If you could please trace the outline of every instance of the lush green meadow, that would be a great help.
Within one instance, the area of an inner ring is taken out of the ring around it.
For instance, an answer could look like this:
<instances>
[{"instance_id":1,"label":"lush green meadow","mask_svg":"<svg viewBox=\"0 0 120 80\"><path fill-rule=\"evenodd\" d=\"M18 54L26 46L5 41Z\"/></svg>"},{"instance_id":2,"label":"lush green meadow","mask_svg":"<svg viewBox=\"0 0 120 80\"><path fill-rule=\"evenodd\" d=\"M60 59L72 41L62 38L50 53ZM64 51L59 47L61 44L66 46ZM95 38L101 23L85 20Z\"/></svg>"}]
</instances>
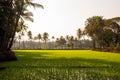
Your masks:
<instances>
[{"instance_id":1,"label":"lush green meadow","mask_svg":"<svg viewBox=\"0 0 120 80\"><path fill-rule=\"evenodd\" d=\"M6 62L4 62L0 63L0 66L4 66L7 68L5 69L0 71L0 80L120 80L120 54L105 52L99 52L88 50L15 50L16 56L18 57L18 61Z\"/></svg>"}]
</instances>

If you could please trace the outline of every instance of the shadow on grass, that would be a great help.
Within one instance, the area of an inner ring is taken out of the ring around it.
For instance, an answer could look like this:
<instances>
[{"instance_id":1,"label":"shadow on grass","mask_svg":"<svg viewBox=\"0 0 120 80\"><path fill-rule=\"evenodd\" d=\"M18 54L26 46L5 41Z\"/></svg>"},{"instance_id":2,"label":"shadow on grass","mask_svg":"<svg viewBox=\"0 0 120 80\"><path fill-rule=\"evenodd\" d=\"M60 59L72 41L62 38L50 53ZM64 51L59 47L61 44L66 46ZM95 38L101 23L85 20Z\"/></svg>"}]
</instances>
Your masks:
<instances>
[{"instance_id":1,"label":"shadow on grass","mask_svg":"<svg viewBox=\"0 0 120 80\"><path fill-rule=\"evenodd\" d=\"M53 54L54 53L40 52L33 52L35 53L29 52L23 52L25 53L21 52L17 52L18 61L20 61L20 64L16 65L18 66L14 65L13 64L12 68L110 68L117 67L117 69L120 65L120 63L118 62L113 62L100 59L94 59L78 58L79 57L73 58L68 58L64 57L56 58L50 58L49 56ZM27 64L29 65L26 65Z\"/></svg>"},{"instance_id":2,"label":"shadow on grass","mask_svg":"<svg viewBox=\"0 0 120 80\"><path fill-rule=\"evenodd\" d=\"M6 67L0 67L0 71L6 69Z\"/></svg>"},{"instance_id":3,"label":"shadow on grass","mask_svg":"<svg viewBox=\"0 0 120 80\"><path fill-rule=\"evenodd\" d=\"M23 52L25 53L21 52L17 52L17 56L19 60L25 59L28 60L26 59L30 60L39 59L46 58L48 57L44 55L47 55L52 53L42 52L33 52L35 53L31 52Z\"/></svg>"}]
</instances>

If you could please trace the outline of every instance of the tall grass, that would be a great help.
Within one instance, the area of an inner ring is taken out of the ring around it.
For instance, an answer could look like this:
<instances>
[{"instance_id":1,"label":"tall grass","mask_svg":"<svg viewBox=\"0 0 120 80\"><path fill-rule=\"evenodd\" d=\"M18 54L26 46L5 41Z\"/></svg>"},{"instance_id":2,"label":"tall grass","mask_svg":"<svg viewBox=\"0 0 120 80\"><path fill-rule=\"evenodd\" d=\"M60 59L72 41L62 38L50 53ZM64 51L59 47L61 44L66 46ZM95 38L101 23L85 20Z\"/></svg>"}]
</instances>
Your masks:
<instances>
[{"instance_id":1,"label":"tall grass","mask_svg":"<svg viewBox=\"0 0 120 80\"><path fill-rule=\"evenodd\" d=\"M105 52L99 52L87 50L15 50L15 52L18 58L18 61L0 63L1 66L5 66L7 68L4 70L0 71L0 80L119 80L120 78L120 54Z\"/></svg>"}]
</instances>

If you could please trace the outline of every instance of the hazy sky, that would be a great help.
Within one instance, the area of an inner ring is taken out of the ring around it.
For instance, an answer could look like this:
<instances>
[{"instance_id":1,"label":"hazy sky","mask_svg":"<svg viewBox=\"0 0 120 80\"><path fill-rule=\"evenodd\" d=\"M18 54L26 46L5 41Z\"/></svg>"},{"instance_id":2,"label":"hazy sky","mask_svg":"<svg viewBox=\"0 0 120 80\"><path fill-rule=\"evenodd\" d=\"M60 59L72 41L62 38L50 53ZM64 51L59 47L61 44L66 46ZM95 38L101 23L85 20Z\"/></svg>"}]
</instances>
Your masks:
<instances>
[{"instance_id":1,"label":"hazy sky","mask_svg":"<svg viewBox=\"0 0 120 80\"><path fill-rule=\"evenodd\" d=\"M34 0L37 2L43 5L44 7L44 9L36 9L30 8L31 12L32 10L34 14L34 22L32 23L28 23L29 29L32 30L33 34L35 35L39 33L43 34L43 32L47 32L50 34L50 38L52 36L58 37L62 35L64 36L67 35L76 35L76 30L79 28L84 29L85 25L84 25L87 18L97 15L100 16L104 16L104 18L110 18L118 16L120 16L120 0Z\"/></svg>"}]
</instances>

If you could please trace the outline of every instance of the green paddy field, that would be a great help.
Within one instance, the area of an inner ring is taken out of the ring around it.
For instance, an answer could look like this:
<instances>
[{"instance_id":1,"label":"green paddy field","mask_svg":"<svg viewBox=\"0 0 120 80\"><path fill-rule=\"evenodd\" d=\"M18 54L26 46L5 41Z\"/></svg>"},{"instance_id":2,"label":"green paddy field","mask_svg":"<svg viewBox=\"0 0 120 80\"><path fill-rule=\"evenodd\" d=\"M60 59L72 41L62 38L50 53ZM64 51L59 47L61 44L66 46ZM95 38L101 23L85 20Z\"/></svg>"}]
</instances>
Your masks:
<instances>
[{"instance_id":1,"label":"green paddy field","mask_svg":"<svg viewBox=\"0 0 120 80\"><path fill-rule=\"evenodd\" d=\"M100 52L88 50L14 50L15 53L18 58L18 61L6 62L4 62L0 63L0 66L3 66L7 68L5 69L0 71L0 80L120 80L120 53Z\"/></svg>"}]
</instances>

